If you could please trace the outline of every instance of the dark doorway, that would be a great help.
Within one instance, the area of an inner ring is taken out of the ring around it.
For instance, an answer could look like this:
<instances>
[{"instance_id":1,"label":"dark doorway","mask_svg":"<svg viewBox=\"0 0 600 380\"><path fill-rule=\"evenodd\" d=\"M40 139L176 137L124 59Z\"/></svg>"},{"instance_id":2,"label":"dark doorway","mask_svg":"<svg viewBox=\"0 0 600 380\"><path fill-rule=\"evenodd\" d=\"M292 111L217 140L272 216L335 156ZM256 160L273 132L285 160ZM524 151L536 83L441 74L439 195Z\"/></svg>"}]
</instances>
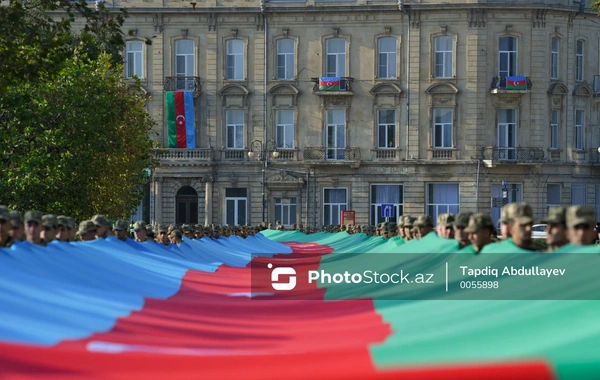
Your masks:
<instances>
[{"instance_id":1,"label":"dark doorway","mask_svg":"<svg viewBox=\"0 0 600 380\"><path fill-rule=\"evenodd\" d=\"M198 195L194 188L190 186L183 186L178 191L176 195L176 224L198 224Z\"/></svg>"}]
</instances>

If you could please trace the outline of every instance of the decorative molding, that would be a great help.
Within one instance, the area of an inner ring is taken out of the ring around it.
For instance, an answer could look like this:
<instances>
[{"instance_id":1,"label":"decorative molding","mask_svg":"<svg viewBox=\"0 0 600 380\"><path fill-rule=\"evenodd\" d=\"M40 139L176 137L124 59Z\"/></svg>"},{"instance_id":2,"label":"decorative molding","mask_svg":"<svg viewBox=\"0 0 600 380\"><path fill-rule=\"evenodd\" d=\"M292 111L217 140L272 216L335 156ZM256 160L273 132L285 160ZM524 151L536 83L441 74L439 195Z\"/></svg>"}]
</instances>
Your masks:
<instances>
[{"instance_id":1,"label":"decorative molding","mask_svg":"<svg viewBox=\"0 0 600 380\"><path fill-rule=\"evenodd\" d=\"M498 94L493 97L494 105L498 108L504 107L511 108L516 108L520 107L521 103L521 96L512 94Z\"/></svg>"},{"instance_id":2,"label":"decorative molding","mask_svg":"<svg viewBox=\"0 0 600 380\"><path fill-rule=\"evenodd\" d=\"M238 29L232 29L231 32L232 36L235 38L239 37L238 36Z\"/></svg>"},{"instance_id":3,"label":"decorative molding","mask_svg":"<svg viewBox=\"0 0 600 380\"><path fill-rule=\"evenodd\" d=\"M182 35L182 36L185 40L188 36L188 29L181 29Z\"/></svg>"},{"instance_id":4,"label":"decorative molding","mask_svg":"<svg viewBox=\"0 0 600 380\"><path fill-rule=\"evenodd\" d=\"M507 24L505 27L505 32L508 33L512 33L513 31L513 25L511 24Z\"/></svg>"},{"instance_id":5,"label":"decorative molding","mask_svg":"<svg viewBox=\"0 0 600 380\"><path fill-rule=\"evenodd\" d=\"M440 33L444 35L448 34L447 33L447 25L441 25L440 28Z\"/></svg>"},{"instance_id":6,"label":"decorative molding","mask_svg":"<svg viewBox=\"0 0 600 380\"><path fill-rule=\"evenodd\" d=\"M331 180L333 188L334 187L338 187L339 183L339 178L335 177L334 176Z\"/></svg>"},{"instance_id":7,"label":"decorative molding","mask_svg":"<svg viewBox=\"0 0 600 380\"><path fill-rule=\"evenodd\" d=\"M560 26L555 26L555 34L561 35L560 34Z\"/></svg>"},{"instance_id":8,"label":"decorative molding","mask_svg":"<svg viewBox=\"0 0 600 380\"><path fill-rule=\"evenodd\" d=\"M391 34L392 28L391 26L385 26L384 28L385 34L389 36Z\"/></svg>"},{"instance_id":9,"label":"decorative molding","mask_svg":"<svg viewBox=\"0 0 600 380\"><path fill-rule=\"evenodd\" d=\"M138 32L138 29L129 29L128 31L128 35L131 36L137 36Z\"/></svg>"},{"instance_id":10,"label":"decorative molding","mask_svg":"<svg viewBox=\"0 0 600 380\"><path fill-rule=\"evenodd\" d=\"M340 28L334 27L333 29L332 27L334 37L337 38L339 37Z\"/></svg>"},{"instance_id":11,"label":"decorative molding","mask_svg":"<svg viewBox=\"0 0 600 380\"><path fill-rule=\"evenodd\" d=\"M262 13L258 13L256 20L257 20L256 26L256 30L259 31L264 31L265 23L265 15ZM262 1L261 4L262 7L264 3L264 1Z\"/></svg>"},{"instance_id":12,"label":"decorative molding","mask_svg":"<svg viewBox=\"0 0 600 380\"><path fill-rule=\"evenodd\" d=\"M415 29L421 28L420 27L420 22L421 24L420 15L420 11L412 11L411 20L411 27Z\"/></svg>"},{"instance_id":13,"label":"decorative molding","mask_svg":"<svg viewBox=\"0 0 600 380\"><path fill-rule=\"evenodd\" d=\"M235 188L238 186L238 178L236 174L235 173L231 173L230 178L231 185L234 189Z\"/></svg>"},{"instance_id":14,"label":"decorative molding","mask_svg":"<svg viewBox=\"0 0 600 380\"><path fill-rule=\"evenodd\" d=\"M163 29L163 18L162 13L154 13L153 16L154 31L160 33L162 33Z\"/></svg>"},{"instance_id":15,"label":"decorative molding","mask_svg":"<svg viewBox=\"0 0 600 380\"><path fill-rule=\"evenodd\" d=\"M487 17L487 11L484 9L475 8L471 8L470 10L469 17L469 27L474 28L484 28L486 27Z\"/></svg>"},{"instance_id":16,"label":"decorative molding","mask_svg":"<svg viewBox=\"0 0 600 380\"><path fill-rule=\"evenodd\" d=\"M162 183L163 181L163 177L159 176L153 176L153 182L155 182Z\"/></svg>"},{"instance_id":17,"label":"decorative molding","mask_svg":"<svg viewBox=\"0 0 600 380\"><path fill-rule=\"evenodd\" d=\"M323 104L322 106L326 108L333 107L340 107L340 106L348 108L350 107L352 97L346 96L325 96L327 97L322 97L323 99Z\"/></svg>"},{"instance_id":18,"label":"decorative molding","mask_svg":"<svg viewBox=\"0 0 600 380\"><path fill-rule=\"evenodd\" d=\"M287 39L289 35L289 28L284 28L283 27L282 32L283 37Z\"/></svg>"},{"instance_id":19,"label":"decorative molding","mask_svg":"<svg viewBox=\"0 0 600 380\"><path fill-rule=\"evenodd\" d=\"M538 9L532 12L532 23L534 28L545 28L546 24L546 20L547 10L545 9Z\"/></svg>"},{"instance_id":20,"label":"decorative molding","mask_svg":"<svg viewBox=\"0 0 600 380\"><path fill-rule=\"evenodd\" d=\"M218 20L215 14L214 13L210 13L208 19L208 30L211 31L216 31L216 29L218 25Z\"/></svg>"}]
</instances>

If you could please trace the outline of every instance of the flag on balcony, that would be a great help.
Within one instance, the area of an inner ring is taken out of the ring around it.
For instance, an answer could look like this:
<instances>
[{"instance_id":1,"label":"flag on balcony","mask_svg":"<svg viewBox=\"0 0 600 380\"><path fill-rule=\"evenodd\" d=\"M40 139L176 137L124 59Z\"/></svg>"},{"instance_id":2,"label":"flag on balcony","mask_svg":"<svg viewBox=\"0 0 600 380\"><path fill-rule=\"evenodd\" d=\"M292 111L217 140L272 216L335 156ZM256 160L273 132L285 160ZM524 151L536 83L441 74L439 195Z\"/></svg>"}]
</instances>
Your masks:
<instances>
[{"instance_id":1,"label":"flag on balcony","mask_svg":"<svg viewBox=\"0 0 600 380\"><path fill-rule=\"evenodd\" d=\"M175 92L166 92L166 101L167 109L166 109L168 133L168 148L180 148L195 149L195 118L193 92L184 91L177 91Z\"/></svg>"},{"instance_id":2,"label":"flag on balcony","mask_svg":"<svg viewBox=\"0 0 600 380\"><path fill-rule=\"evenodd\" d=\"M322 91L339 91L340 89L340 77L321 77L319 80L319 90Z\"/></svg>"},{"instance_id":3,"label":"flag on balcony","mask_svg":"<svg viewBox=\"0 0 600 380\"><path fill-rule=\"evenodd\" d=\"M506 79L506 89L509 90L527 90L527 80L525 76L507 76Z\"/></svg>"}]
</instances>

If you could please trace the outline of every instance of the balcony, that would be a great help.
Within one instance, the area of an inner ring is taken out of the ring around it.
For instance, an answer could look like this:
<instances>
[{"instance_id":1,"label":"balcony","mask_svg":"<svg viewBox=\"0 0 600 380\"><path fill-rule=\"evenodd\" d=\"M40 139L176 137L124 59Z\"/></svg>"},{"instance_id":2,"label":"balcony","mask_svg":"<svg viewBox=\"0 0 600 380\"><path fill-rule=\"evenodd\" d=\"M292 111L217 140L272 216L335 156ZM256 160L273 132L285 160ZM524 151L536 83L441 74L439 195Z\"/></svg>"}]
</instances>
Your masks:
<instances>
[{"instance_id":1,"label":"balcony","mask_svg":"<svg viewBox=\"0 0 600 380\"><path fill-rule=\"evenodd\" d=\"M221 154L221 160L228 161L243 161L247 160L248 156L247 157L248 149L222 149L220 150Z\"/></svg>"},{"instance_id":2,"label":"balcony","mask_svg":"<svg viewBox=\"0 0 600 380\"><path fill-rule=\"evenodd\" d=\"M213 150L209 148L207 149L154 149L153 154L155 159L159 160L161 166L190 166L205 165L213 160Z\"/></svg>"},{"instance_id":3,"label":"balcony","mask_svg":"<svg viewBox=\"0 0 600 380\"><path fill-rule=\"evenodd\" d=\"M330 148L322 147L306 147L303 152L303 161L308 161L328 163L351 163L360 165L361 155L361 150L357 147L352 147L338 148L334 147Z\"/></svg>"},{"instance_id":4,"label":"balcony","mask_svg":"<svg viewBox=\"0 0 600 380\"><path fill-rule=\"evenodd\" d=\"M520 93L526 93L530 91L532 87L532 83L529 77L526 77L526 88L518 89L507 88L507 81L506 76L494 76L492 80L490 94L497 94Z\"/></svg>"},{"instance_id":5,"label":"balcony","mask_svg":"<svg viewBox=\"0 0 600 380\"><path fill-rule=\"evenodd\" d=\"M173 77L165 77L164 87L164 91L192 91L196 98L200 96L202 88L200 82L200 78L193 76L175 76Z\"/></svg>"},{"instance_id":6,"label":"balcony","mask_svg":"<svg viewBox=\"0 0 600 380\"><path fill-rule=\"evenodd\" d=\"M314 82L313 91L316 94L320 96L345 95L353 95L352 88L351 90L351 85L355 78L347 77L340 77L339 85L339 89L321 89L320 84L320 78L311 78L311 81Z\"/></svg>"},{"instance_id":7,"label":"balcony","mask_svg":"<svg viewBox=\"0 0 600 380\"><path fill-rule=\"evenodd\" d=\"M399 156L401 152L401 149L397 148L378 148L376 149L371 149L372 154L372 158L379 161L394 161L399 159Z\"/></svg>"},{"instance_id":8,"label":"balcony","mask_svg":"<svg viewBox=\"0 0 600 380\"><path fill-rule=\"evenodd\" d=\"M537 163L545 161L545 156L543 148L539 147L497 147L489 146L483 148L483 159L487 166L493 166L498 162L507 163Z\"/></svg>"},{"instance_id":9,"label":"balcony","mask_svg":"<svg viewBox=\"0 0 600 380\"><path fill-rule=\"evenodd\" d=\"M278 157L273 159L273 161L280 161L278 162L287 161L296 161L297 159L297 154L298 150L296 149L276 149L279 154L279 156Z\"/></svg>"},{"instance_id":10,"label":"balcony","mask_svg":"<svg viewBox=\"0 0 600 380\"><path fill-rule=\"evenodd\" d=\"M458 160L458 149L452 148L432 148L428 150L428 160L443 161L454 160Z\"/></svg>"}]
</instances>

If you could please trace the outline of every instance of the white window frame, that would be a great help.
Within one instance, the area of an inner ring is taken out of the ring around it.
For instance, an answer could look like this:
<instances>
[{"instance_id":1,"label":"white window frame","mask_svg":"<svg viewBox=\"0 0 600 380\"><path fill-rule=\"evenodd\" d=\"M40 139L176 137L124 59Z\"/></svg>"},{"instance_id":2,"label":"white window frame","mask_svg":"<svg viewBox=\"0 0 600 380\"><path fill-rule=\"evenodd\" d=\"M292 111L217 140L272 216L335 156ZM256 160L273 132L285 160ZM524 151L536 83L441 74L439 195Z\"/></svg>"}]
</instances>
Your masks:
<instances>
[{"instance_id":1,"label":"white window frame","mask_svg":"<svg viewBox=\"0 0 600 380\"><path fill-rule=\"evenodd\" d=\"M294 149L295 147L294 141L295 125L295 119L294 110L290 109L281 109L275 110L276 134L276 145L277 149ZM282 120L283 112L289 116L291 115L291 124L286 120Z\"/></svg>"},{"instance_id":2,"label":"white window frame","mask_svg":"<svg viewBox=\"0 0 600 380\"><path fill-rule=\"evenodd\" d=\"M458 214L460 210L460 183L456 182L430 182L426 184L426 195L425 214L431 216L435 224L438 216L443 213L447 213ZM451 185L456 186L457 203L436 203L435 198L432 203L429 199L435 195L431 195L432 189L435 194L435 187L440 185Z\"/></svg>"},{"instance_id":3,"label":"white window frame","mask_svg":"<svg viewBox=\"0 0 600 380\"><path fill-rule=\"evenodd\" d=\"M144 72L144 42L137 40L133 40L131 41L127 41L126 46L126 78L131 79L137 76L140 79L145 79ZM132 48L136 47L136 49Z\"/></svg>"},{"instance_id":4,"label":"white window frame","mask_svg":"<svg viewBox=\"0 0 600 380\"><path fill-rule=\"evenodd\" d=\"M297 197L274 197L275 209L275 220L280 220L283 225L287 227L291 226L297 223Z\"/></svg>"},{"instance_id":5,"label":"white window frame","mask_svg":"<svg viewBox=\"0 0 600 380\"><path fill-rule=\"evenodd\" d=\"M517 75L518 57L518 38L514 36L501 36L498 41L499 45L498 46L498 60L498 74L500 77L513 76ZM514 39L515 43L515 50L501 50L500 45L501 41L506 38ZM504 56L506 56L506 63L509 66L503 69L502 65L502 61Z\"/></svg>"},{"instance_id":6,"label":"white window frame","mask_svg":"<svg viewBox=\"0 0 600 380\"><path fill-rule=\"evenodd\" d=\"M587 184L585 183L572 183L571 186L571 205L577 205L586 206L587 204ZM579 195L579 196L583 196L583 199L579 202L581 203L575 203L579 200L574 199L574 198ZM577 192L581 192L581 194L576 194Z\"/></svg>"},{"instance_id":7,"label":"white window frame","mask_svg":"<svg viewBox=\"0 0 600 380\"><path fill-rule=\"evenodd\" d=\"M377 40L378 50L378 69L377 73L379 79L395 79L397 76L397 57L398 43L396 37L382 37ZM385 50L382 46L382 42L385 40L394 42L394 48L390 50Z\"/></svg>"},{"instance_id":8,"label":"white window frame","mask_svg":"<svg viewBox=\"0 0 600 380\"><path fill-rule=\"evenodd\" d=\"M454 38L450 36L438 36L434 38L434 57L433 78L453 78L453 66L454 42ZM441 46L441 41L449 41L450 50L438 45L438 40ZM438 68L441 68L441 72L442 73L438 72Z\"/></svg>"},{"instance_id":9,"label":"white window frame","mask_svg":"<svg viewBox=\"0 0 600 380\"><path fill-rule=\"evenodd\" d=\"M325 76L328 77L346 77L346 55L347 41L343 38L330 38L326 40L326 45ZM334 42L343 42L343 51L333 51L334 46L332 46ZM335 62L334 67L330 67L330 57L335 57Z\"/></svg>"},{"instance_id":10,"label":"white window frame","mask_svg":"<svg viewBox=\"0 0 600 380\"><path fill-rule=\"evenodd\" d=\"M324 187L322 195L323 204L322 209L323 216L322 220L324 225L341 225L341 210L348 210L348 188L336 188ZM343 190L345 193L345 203L325 203L325 193L331 190ZM327 207L333 207L330 210L329 220L326 220L325 211Z\"/></svg>"},{"instance_id":11,"label":"white window frame","mask_svg":"<svg viewBox=\"0 0 600 380\"><path fill-rule=\"evenodd\" d=\"M175 41L175 77L193 77L195 74L195 41L191 39L181 39ZM193 91L195 88L195 83L194 78L184 78L176 80L175 90L186 90ZM191 53L181 51L183 43L191 43ZM183 59L184 66L183 71L179 71L178 62Z\"/></svg>"},{"instance_id":12,"label":"white window frame","mask_svg":"<svg viewBox=\"0 0 600 380\"><path fill-rule=\"evenodd\" d=\"M584 150L585 142L585 110L575 110L575 150Z\"/></svg>"},{"instance_id":13,"label":"white window frame","mask_svg":"<svg viewBox=\"0 0 600 380\"><path fill-rule=\"evenodd\" d=\"M576 72L576 81L584 81L584 68L585 58L584 54L585 50L585 41L579 38L576 42L576 62L575 66Z\"/></svg>"},{"instance_id":14,"label":"white window frame","mask_svg":"<svg viewBox=\"0 0 600 380\"><path fill-rule=\"evenodd\" d=\"M498 160L517 160L518 128L518 109L498 109L497 113L498 117ZM506 121L502 121L501 114L506 111ZM514 141L510 141L511 132L510 134L511 127L513 130L512 136ZM509 121L509 114L513 114L513 121ZM503 137L506 142L503 146L501 143Z\"/></svg>"},{"instance_id":15,"label":"white window frame","mask_svg":"<svg viewBox=\"0 0 600 380\"><path fill-rule=\"evenodd\" d=\"M453 148L453 117L454 117L452 108L443 108L434 108L433 113L433 131L432 142L433 148L440 149L449 149ZM440 122L435 122L439 115L443 111L449 111L450 118L448 123L447 119ZM437 141L437 133L438 129L441 129L441 141ZM447 129L450 129L450 134L449 139L445 139Z\"/></svg>"},{"instance_id":16,"label":"white window frame","mask_svg":"<svg viewBox=\"0 0 600 380\"><path fill-rule=\"evenodd\" d=\"M378 123L377 126L377 149L394 149L397 147L396 136L396 109L378 109L377 116ZM381 122L382 116L382 111L393 111L393 123L385 122ZM382 147L381 140L383 136L385 138L386 144ZM392 135L390 140L390 129Z\"/></svg>"},{"instance_id":17,"label":"white window frame","mask_svg":"<svg viewBox=\"0 0 600 380\"><path fill-rule=\"evenodd\" d=\"M245 114L244 110L238 109L233 109L231 110L226 110L226 134L225 138L226 142L226 149L235 149L235 150L244 148L244 120ZM238 116L241 112L242 120L241 124L231 119L234 119L234 116ZM233 133L233 145L231 144L229 139L230 133ZM241 138L237 137L241 134Z\"/></svg>"},{"instance_id":18,"label":"white window frame","mask_svg":"<svg viewBox=\"0 0 600 380\"><path fill-rule=\"evenodd\" d=\"M547 202L546 200L547 206L547 210L548 212L551 207L560 207L561 205L561 185L558 183L549 183L548 182L546 191L547 193ZM558 199L558 203L554 202L551 202L551 198L555 198L557 197ZM552 197L551 196L551 190L552 188L552 192L558 191L558 195L552 193Z\"/></svg>"},{"instance_id":19,"label":"white window frame","mask_svg":"<svg viewBox=\"0 0 600 380\"><path fill-rule=\"evenodd\" d=\"M560 114L560 110L556 109L552 109L551 113L550 134L550 149L558 149L559 145L559 130Z\"/></svg>"},{"instance_id":20,"label":"white window frame","mask_svg":"<svg viewBox=\"0 0 600 380\"><path fill-rule=\"evenodd\" d=\"M345 156L346 140L346 109L328 109L326 112L325 141L326 149L326 156L327 160L344 160ZM343 124L336 123L334 120L334 112L342 112L343 116L342 120ZM330 130L333 130L333 135L335 136L334 141L329 141ZM341 134L341 140L339 134Z\"/></svg>"},{"instance_id":21,"label":"white window frame","mask_svg":"<svg viewBox=\"0 0 600 380\"><path fill-rule=\"evenodd\" d=\"M293 80L295 77L295 40L290 38L283 38L277 40L276 45L277 52L276 71L276 78L279 80ZM280 51L284 48L283 43L291 43L291 52L284 52ZM281 59L283 62L283 66L279 64ZM280 67L283 72L282 76L280 72Z\"/></svg>"},{"instance_id":22,"label":"white window frame","mask_svg":"<svg viewBox=\"0 0 600 380\"><path fill-rule=\"evenodd\" d=\"M403 207L404 193L403 184L393 183L376 183L370 185L370 225L375 225L386 220L381 217L381 209L383 204L394 204L394 217L388 221L397 223L399 216L403 215L404 210ZM400 202L378 202L376 198L376 186L395 186L399 187Z\"/></svg>"},{"instance_id":23,"label":"white window frame","mask_svg":"<svg viewBox=\"0 0 600 380\"><path fill-rule=\"evenodd\" d=\"M247 189L243 188L246 190L246 197L228 197L226 194L229 188L225 188L225 205L224 209L225 213L224 218L226 224L231 225L243 225L248 223L248 194ZM227 201L233 201L234 211L234 221L228 221L229 202ZM244 215L244 221L240 221L239 219L240 204L239 206L240 201L243 201L245 205L242 210Z\"/></svg>"},{"instance_id":24,"label":"white window frame","mask_svg":"<svg viewBox=\"0 0 600 380\"><path fill-rule=\"evenodd\" d=\"M550 64L551 62L550 69L550 77L554 80L559 79L559 61L560 55L559 57L560 39L557 37L551 37L551 57Z\"/></svg>"},{"instance_id":25,"label":"white window frame","mask_svg":"<svg viewBox=\"0 0 600 380\"><path fill-rule=\"evenodd\" d=\"M230 39L226 41L226 51L225 74L225 80L244 80L245 78L244 74L245 58L245 41L241 39Z\"/></svg>"}]
</instances>

